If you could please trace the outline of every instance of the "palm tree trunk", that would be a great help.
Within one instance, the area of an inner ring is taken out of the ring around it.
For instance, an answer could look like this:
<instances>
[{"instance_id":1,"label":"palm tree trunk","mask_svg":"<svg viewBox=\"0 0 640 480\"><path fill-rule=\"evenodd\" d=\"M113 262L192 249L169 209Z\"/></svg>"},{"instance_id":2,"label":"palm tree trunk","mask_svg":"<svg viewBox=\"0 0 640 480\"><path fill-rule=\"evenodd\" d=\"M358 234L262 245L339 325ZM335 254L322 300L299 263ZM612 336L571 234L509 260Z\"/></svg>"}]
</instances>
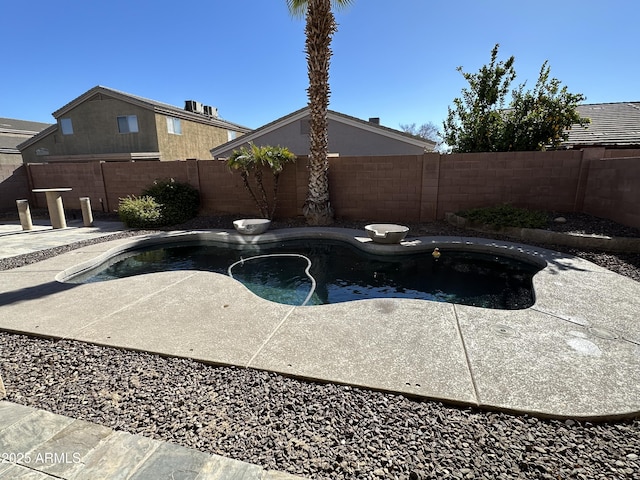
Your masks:
<instances>
[{"instance_id":1,"label":"palm tree trunk","mask_svg":"<svg viewBox=\"0 0 640 480\"><path fill-rule=\"evenodd\" d=\"M331 0L309 0L306 18L306 53L308 65L309 86L307 91L309 100L310 118L309 139L310 143L309 162L309 181L307 198L303 207L303 212L309 225L326 225L333 222L333 212L330 205L328 175L328 161L327 157L328 147L328 121L327 114L330 94L329 83L329 68L331 53L331 39L337 28L334 15L331 10Z\"/></svg>"},{"instance_id":2,"label":"palm tree trunk","mask_svg":"<svg viewBox=\"0 0 640 480\"><path fill-rule=\"evenodd\" d=\"M263 165L256 165L255 170L255 178L258 189L261 196L261 200L258 205L262 216L265 218L272 219L269 215L269 203L263 182Z\"/></svg>"},{"instance_id":3,"label":"palm tree trunk","mask_svg":"<svg viewBox=\"0 0 640 480\"><path fill-rule=\"evenodd\" d=\"M268 208L265 212L265 210L255 193L250 184L250 175L248 169L241 170L241 177L246 190L248 191L254 201L260 212L263 218L267 218Z\"/></svg>"},{"instance_id":4,"label":"palm tree trunk","mask_svg":"<svg viewBox=\"0 0 640 480\"><path fill-rule=\"evenodd\" d=\"M274 173L273 178L273 199L272 206L270 212L269 219L273 219L275 212L277 204L277 198L280 173Z\"/></svg>"}]
</instances>

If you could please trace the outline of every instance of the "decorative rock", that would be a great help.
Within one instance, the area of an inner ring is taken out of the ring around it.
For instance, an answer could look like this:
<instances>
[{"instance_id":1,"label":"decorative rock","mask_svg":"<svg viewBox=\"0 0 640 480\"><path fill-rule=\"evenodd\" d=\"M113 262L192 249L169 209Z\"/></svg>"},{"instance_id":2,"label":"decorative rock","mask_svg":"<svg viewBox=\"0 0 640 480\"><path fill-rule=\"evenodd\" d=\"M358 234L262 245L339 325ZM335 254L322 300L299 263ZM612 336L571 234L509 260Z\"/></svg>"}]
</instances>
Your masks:
<instances>
[{"instance_id":1,"label":"decorative rock","mask_svg":"<svg viewBox=\"0 0 640 480\"><path fill-rule=\"evenodd\" d=\"M439 478L523 478L533 470L551 479L549 472L592 480L632 477L640 445L640 423L630 420L598 424L537 419L500 413L488 413L351 387L294 380L271 372L207 365L188 359L166 358L144 353L97 346L69 340L55 341L0 332L0 370L10 386L7 400L117 428L130 433L145 435L211 453L241 459L269 470L279 470L320 480L344 480L356 478L392 478L416 480ZM620 476L602 470L602 466L615 463L611 459L621 460L625 466L614 465ZM59 378L73 378L61 383Z\"/></svg>"},{"instance_id":2,"label":"decorative rock","mask_svg":"<svg viewBox=\"0 0 640 480\"><path fill-rule=\"evenodd\" d=\"M561 216L559 217L554 218L554 222L559 223L563 223L563 224L567 222L567 219L564 217Z\"/></svg>"}]
</instances>

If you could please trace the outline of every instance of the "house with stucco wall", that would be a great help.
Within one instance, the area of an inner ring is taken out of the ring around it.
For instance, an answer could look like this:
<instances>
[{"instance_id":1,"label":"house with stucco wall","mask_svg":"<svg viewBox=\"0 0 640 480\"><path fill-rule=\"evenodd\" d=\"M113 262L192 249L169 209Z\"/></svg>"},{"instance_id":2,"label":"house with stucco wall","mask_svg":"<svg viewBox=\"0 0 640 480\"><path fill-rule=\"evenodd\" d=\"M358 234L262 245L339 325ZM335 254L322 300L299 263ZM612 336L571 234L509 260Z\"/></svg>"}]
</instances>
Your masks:
<instances>
[{"instance_id":1,"label":"house with stucco wall","mask_svg":"<svg viewBox=\"0 0 640 480\"><path fill-rule=\"evenodd\" d=\"M211 148L250 132L249 128L221 119L215 108L190 100L185 102L185 109L100 86L96 86L52 113L57 122L18 146L25 163L108 161L164 161L193 159L209 159Z\"/></svg>"},{"instance_id":2,"label":"house with stucco wall","mask_svg":"<svg viewBox=\"0 0 640 480\"><path fill-rule=\"evenodd\" d=\"M367 121L337 112L328 110L328 152L330 156L371 156L394 155L420 155L434 150L435 143L398 130L392 129L381 125L379 118L371 118ZM258 146L269 145L278 145L286 147L298 156L309 155L309 108L305 107L271 122L239 138L235 139L211 149L211 155L218 159L228 158L234 150L251 142Z\"/></svg>"}]
</instances>

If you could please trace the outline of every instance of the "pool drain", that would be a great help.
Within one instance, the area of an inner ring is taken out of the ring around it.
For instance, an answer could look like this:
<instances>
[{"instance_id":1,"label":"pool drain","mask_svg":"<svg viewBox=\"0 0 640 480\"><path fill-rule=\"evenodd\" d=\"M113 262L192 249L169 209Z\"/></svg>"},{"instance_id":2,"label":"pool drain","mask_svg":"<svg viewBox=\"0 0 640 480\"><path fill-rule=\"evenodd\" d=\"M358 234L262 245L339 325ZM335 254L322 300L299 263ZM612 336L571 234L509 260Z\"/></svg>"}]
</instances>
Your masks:
<instances>
[{"instance_id":1,"label":"pool drain","mask_svg":"<svg viewBox=\"0 0 640 480\"><path fill-rule=\"evenodd\" d=\"M498 324L493 327L494 332L502 336L509 337L519 337L519 335L517 331L511 327L505 325L499 324Z\"/></svg>"}]
</instances>

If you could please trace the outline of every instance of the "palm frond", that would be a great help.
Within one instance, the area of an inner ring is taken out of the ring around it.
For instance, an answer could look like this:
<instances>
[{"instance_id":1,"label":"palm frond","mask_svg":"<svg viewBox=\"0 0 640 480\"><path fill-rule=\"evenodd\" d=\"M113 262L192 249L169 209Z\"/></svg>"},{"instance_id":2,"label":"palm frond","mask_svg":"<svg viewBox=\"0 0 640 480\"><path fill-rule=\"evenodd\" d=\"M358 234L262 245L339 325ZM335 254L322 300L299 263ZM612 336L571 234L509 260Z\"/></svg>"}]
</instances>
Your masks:
<instances>
[{"instance_id":1,"label":"palm frond","mask_svg":"<svg viewBox=\"0 0 640 480\"><path fill-rule=\"evenodd\" d=\"M303 17L306 15L308 3L308 0L287 0L287 5L289 10L294 17ZM331 0L332 7L336 9L346 8L347 7L354 3L353 0Z\"/></svg>"}]
</instances>

